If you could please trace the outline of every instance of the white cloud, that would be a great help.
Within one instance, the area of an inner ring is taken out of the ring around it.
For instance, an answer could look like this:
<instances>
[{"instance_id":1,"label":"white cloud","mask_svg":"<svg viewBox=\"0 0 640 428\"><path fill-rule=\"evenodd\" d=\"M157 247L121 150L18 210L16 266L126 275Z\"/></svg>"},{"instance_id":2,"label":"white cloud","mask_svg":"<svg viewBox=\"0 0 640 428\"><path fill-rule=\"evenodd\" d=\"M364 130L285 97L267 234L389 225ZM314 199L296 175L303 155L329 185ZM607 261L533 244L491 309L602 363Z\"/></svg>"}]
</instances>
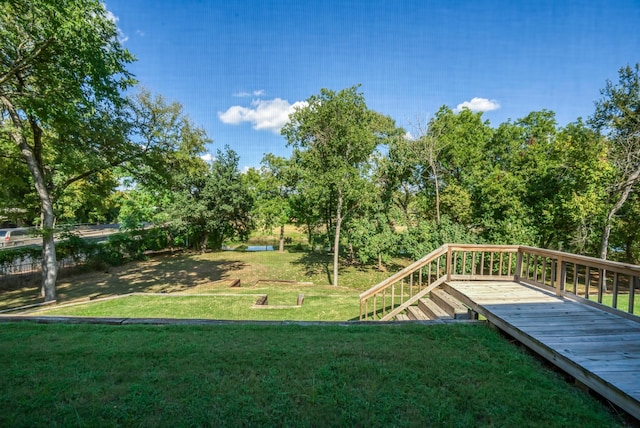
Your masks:
<instances>
[{"instance_id":1,"label":"white cloud","mask_svg":"<svg viewBox=\"0 0 640 428\"><path fill-rule=\"evenodd\" d=\"M145 36L145 32L141 30L137 29L139 30L135 30L137 31L135 32L138 36L143 37Z\"/></svg>"},{"instance_id":2,"label":"white cloud","mask_svg":"<svg viewBox=\"0 0 640 428\"><path fill-rule=\"evenodd\" d=\"M413 136L411 132L407 131L404 136L405 139L409 141L415 141L415 137Z\"/></svg>"},{"instance_id":3,"label":"white cloud","mask_svg":"<svg viewBox=\"0 0 640 428\"><path fill-rule=\"evenodd\" d=\"M122 44L123 44L128 41L129 37L126 35L124 33L118 26L119 17L118 17L109 10L107 8L106 4L104 4L105 12L105 17L110 21L116 26L117 34L118 41Z\"/></svg>"},{"instance_id":4,"label":"white cloud","mask_svg":"<svg viewBox=\"0 0 640 428\"><path fill-rule=\"evenodd\" d=\"M490 100L486 98L473 97L470 101L466 101L462 103L457 105L455 112L459 112L466 108L474 112L486 112L496 110L500 108L500 104L495 100Z\"/></svg>"},{"instance_id":5,"label":"white cloud","mask_svg":"<svg viewBox=\"0 0 640 428\"><path fill-rule=\"evenodd\" d=\"M215 159L215 158L211 153L207 153L199 157L207 163L210 163L214 161Z\"/></svg>"},{"instance_id":6,"label":"white cloud","mask_svg":"<svg viewBox=\"0 0 640 428\"><path fill-rule=\"evenodd\" d=\"M111 21L116 25L119 20L119 18L110 11L108 9L104 9L106 10L106 18Z\"/></svg>"},{"instance_id":7,"label":"white cloud","mask_svg":"<svg viewBox=\"0 0 640 428\"><path fill-rule=\"evenodd\" d=\"M265 90L261 89L259 90L255 90L251 92L244 91L238 92L233 94L234 97L242 97L240 98L247 97L260 97L265 95Z\"/></svg>"},{"instance_id":8,"label":"white cloud","mask_svg":"<svg viewBox=\"0 0 640 428\"><path fill-rule=\"evenodd\" d=\"M279 133L281 129L289 120L289 115L297 109L308 105L304 101L291 104L286 100L276 98L272 100L255 100L251 103L251 107L233 106L228 109L224 112L218 112L219 119L225 124L236 125L246 122L252 124L254 130L267 130L275 133Z\"/></svg>"}]
</instances>

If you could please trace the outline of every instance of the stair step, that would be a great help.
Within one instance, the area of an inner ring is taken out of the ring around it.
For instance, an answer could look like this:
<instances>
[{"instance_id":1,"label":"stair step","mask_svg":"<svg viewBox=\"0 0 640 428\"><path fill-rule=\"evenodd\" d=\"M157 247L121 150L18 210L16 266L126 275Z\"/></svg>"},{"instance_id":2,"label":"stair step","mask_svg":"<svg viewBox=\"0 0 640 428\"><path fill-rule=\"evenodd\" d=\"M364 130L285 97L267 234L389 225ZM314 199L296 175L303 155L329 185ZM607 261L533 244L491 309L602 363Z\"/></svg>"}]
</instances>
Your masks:
<instances>
[{"instance_id":1,"label":"stair step","mask_svg":"<svg viewBox=\"0 0 640 428\"><path fill-rule=\"evenodd\" d=\"M399 321L409 321L410 319L407 315L403 314L400 314L396 315L396 320Z\"/></svg>"},{"instance_id":2,"label":"stair step","mask_svg":"<svg viewBox=\"0 0 640 428\"><path fill-rule=\"evenodd\" d=\"M431 299L422 298L418 300L418 306L423 313L430 319L450 319L452 318L447 312Z\"/></svg>"},{"instance_id":3,"label":"stair step","mask_svg":"<svg viewBox=\"0 0 640 428\"><path fill-rule=\"evenodd\" d=\"M406 314L410 320L429 320L428 316L423 312L416 306L409 306L406 310Z\"/></svg>"},{"instance_id":4,"label":"stair step","mask_svg":"<svg viewBox=\"0 0 640 428\"><path fill-rule=\"evenodd\" d=\"M430 298L449 314L452 317L456 319L472 319L470 310L454 297L442 289L435 289L430 292Z\"/></svg>"}]
</instances>

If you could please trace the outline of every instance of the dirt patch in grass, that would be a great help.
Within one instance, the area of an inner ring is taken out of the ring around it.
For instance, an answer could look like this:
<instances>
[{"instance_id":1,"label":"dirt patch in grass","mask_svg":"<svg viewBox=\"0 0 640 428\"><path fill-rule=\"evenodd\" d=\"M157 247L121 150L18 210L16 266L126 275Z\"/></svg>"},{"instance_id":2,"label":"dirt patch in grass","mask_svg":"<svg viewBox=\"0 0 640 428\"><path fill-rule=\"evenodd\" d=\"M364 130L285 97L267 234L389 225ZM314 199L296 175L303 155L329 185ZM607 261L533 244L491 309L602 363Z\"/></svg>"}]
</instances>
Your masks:
<instances>
[{"instance_id":1,"label":"dirt patch in grass","mask_svg":"<svg viewBox=\"0 0 640 428\"><path fill-rule=\"evenodd\" d=\"M206 284L231 282L234 272L241 272L251 268L241 261L223 258L215 260L200 259L194 262L195 255L177 253L170 255L156 256L149 260L127 264L119 267L111 267L105 270L85 273L59 280L57 286L58 302L65 302L87 297L96 298L138 292L166 293L183 292ZM41 302L38 284L2 291L0 305L2 309Z\"/></svg>"}]
</instances>

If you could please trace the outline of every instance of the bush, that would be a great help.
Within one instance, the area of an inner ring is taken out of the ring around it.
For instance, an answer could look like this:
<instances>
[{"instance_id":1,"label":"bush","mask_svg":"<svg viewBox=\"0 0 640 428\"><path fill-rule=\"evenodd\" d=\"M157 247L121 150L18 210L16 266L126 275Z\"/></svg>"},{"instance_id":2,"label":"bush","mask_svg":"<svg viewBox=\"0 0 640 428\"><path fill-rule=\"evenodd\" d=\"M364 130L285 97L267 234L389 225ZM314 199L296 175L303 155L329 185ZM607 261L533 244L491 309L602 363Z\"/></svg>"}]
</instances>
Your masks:
<instances>
[{"instance_id":1,"label":"bush","mask_svg":"<svg viewBox=\"0 0 640 428\"><path fill-rule=\"evenodd\" d=\"M137 230L117 233L110 236L107 241L100 242L84 239L72 233L64 233L61 238L56 244L56 256L59 263L69 265L86 265L96 267L117 266L132 260L140 260L145 258L147 251L157 251L166 248L168 244L168 239L164 229L154 228L155 229ZM4 249L0 251L0 274L6 273L14 266L25 260L31 260L34 265L40 265L42 258L42 247L17 247L19 248Z\"/></svg>"},{"instance_id":2,"label":"bush","mask_svg":"<svg viewBox=\"0 0 640 428\"><path fill-rule=\"evenodd\" d=\"M404 254L415 260L423 257L446 243L469 244L481 243L479 237L462 224L452 222L448 217L443 216L439 226L435 220L422 221L419 225L410 228L402 235L401 242L401 247Z\"/></svg>"}]
</instances>

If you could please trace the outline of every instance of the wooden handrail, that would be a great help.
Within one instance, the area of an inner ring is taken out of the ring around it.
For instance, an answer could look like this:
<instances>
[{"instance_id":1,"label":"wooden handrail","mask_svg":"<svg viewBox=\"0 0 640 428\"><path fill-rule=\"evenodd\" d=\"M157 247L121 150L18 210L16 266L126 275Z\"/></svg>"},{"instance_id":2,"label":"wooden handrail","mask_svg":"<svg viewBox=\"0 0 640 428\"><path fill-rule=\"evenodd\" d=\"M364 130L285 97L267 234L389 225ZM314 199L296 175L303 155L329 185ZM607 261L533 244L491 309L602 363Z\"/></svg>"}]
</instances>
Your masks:
<instances>
[{"instance_id":1,"label":"wooden handrail","mask_svg":"<svg viewBox=\"0 0 640 428\"><path fill-rule=\"evenodd\" d=\"M372 296L383 289L414 272L418 270L436 258L442 255L446 252L448 245L446 244L441 247L428 254L428 255L406 267L400 271L368 290L363 292L359 295L360 299L365 299Z\"/></svg>"},{"instance_id":2,"label":"wooden handrail","mask_svg":"<svg viewBox=\"0 0 640 428\"><path fill-rule=\"evenodd\" d=\"M580 255L553 250L542 249L534 247L524 246L519 246L519 251L541 256L544 256L552 258L561 258L565 261L582 265L587 265L594 268L601 268L609 271L632 275L640 275L640 266L607 260L597 258L593 257Z\"/></svg>"},{"instance_id":3,"label":"wooden handrail","mask_svg":"<svg viewBox=\"0 0 640 428\"><path fill-rule=\"evenodd\" d=\"M628 293L628 304L624 311L633 315L635 292L640 290L640 266L617 262L557 251L516 245L450 244L446 244L376 285L360 294L360 319L390 319L415 302L433 288L432 284L453 280L513 280L553 290L559 296L566 296L594 304L592 300L597 292L597 303L605 303L603 297L605 293L611 294L611 305L617 313L622 310L617 309L621 288ZM567 279L570 275L572 282L573 290L567 289ZM424 269L428 269L426 285L422 282ZM397 306L398 296L395 292L395 287L399 284L401 290ZM597 291L593 291L593 280L598 277ZM391 305L387 305L387 292L390 288ZM611 276L612 292L608 292L608 280ZM405 295L404 290L406 278L409 292ZM417 272L417 293L413 292L416 287L414 280ZM431 269L436 262L435 272ZM583 280L581 285L580 276Z\"/></svg>"},{"instance_id":4,"label":"wooden handrail","mask_svg":"<svg viewBox=\"0 0 640 428\"><path fill-rule=\"evenodd\" d=\"M519 280L524 283L553 290L558 296L568 297L582 302L589 305L595 305L602 309L621 315L636 318L635 301L636 293L640 288L640 266L558 251L525 246L520 246L519 253L523 261L522 274ZM619 307L621 298L626 296L627 302L625 307ZM570 275L572 281L566 281Z\"/></svg>"}]
</instances>

